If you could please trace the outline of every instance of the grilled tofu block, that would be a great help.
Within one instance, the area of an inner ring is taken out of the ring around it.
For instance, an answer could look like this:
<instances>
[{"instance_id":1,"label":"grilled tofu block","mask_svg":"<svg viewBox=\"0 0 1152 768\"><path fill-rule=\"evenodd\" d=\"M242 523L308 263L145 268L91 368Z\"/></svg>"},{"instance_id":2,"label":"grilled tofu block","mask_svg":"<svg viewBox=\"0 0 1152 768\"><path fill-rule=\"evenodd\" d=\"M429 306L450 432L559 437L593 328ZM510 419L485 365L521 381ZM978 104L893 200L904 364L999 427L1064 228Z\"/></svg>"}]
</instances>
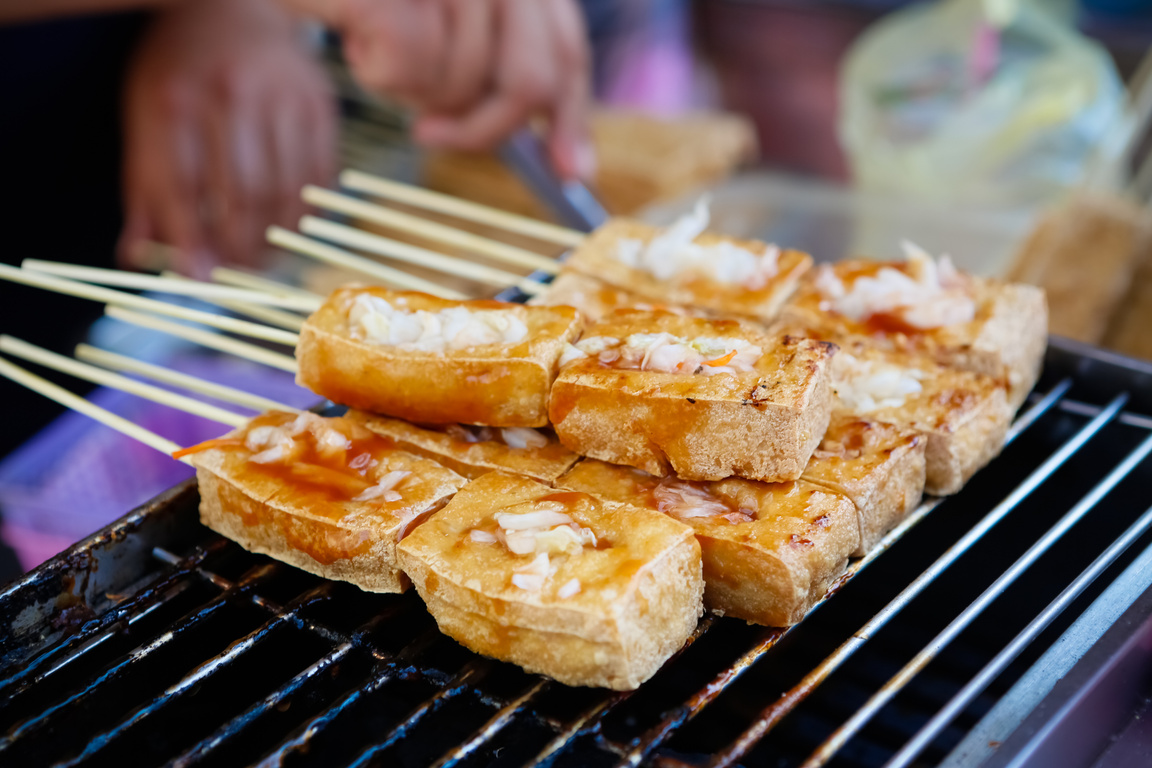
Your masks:
<instances>
[{"instance_id":1,"label":"grilled tofu block","mask_svg":"<svg viewBox=\"0 0 1152 768\"><path fill-rule=\"evenodd\" d=\"M296 352L299 365L298 382L324 397L345 405L423 423L459 423L516 427L539 427L547 425L547 397L562 349L579 334L580 322L576 310L568 307L534 307L494 301L451 301L416 292L395 292L383 288L351 286L339 289L304 323Z\"/></svg>"},{"instance_id":2,"label":"grilled tofu block","mask_svg":"<svg viewBox=\"0 0 1152 768\"><path fill-rule=\"evenodd\" d=\"M444 505L467 480L432 460L397 449L394 443L346 419L270 411L222 438L187 449L196 468L201 498L200 522L252 552L262 553L324 578L347 581L371 592L402 592L410 584L397 563L396 544L419 521Z\"/></svg>"},{"instance_id":3,"label":"grilled tofu block","mask_svg":"<svg viewBox=\"0 0 1152 768\"><path fill-rule=\"evenodd\" d=\"M717 612L767 626L786 626L798 623L844 571L850 554L859 547L860 535L856 509L848 497L807 482L763 483L734 478L710 483L694 483L668 478L662 479L637 470L585 458L559 480L558 486L596 494L608 499L662 512L691 525L702 548L706 605Z\"/></svg>"},{"instance_id":4,"label":"grilled tofu block","mask_svg":"<svg viewBox=\"0 0 1152 768\"><path fill-rule=\"evenodd\" d=\"M925 483L927 439L915 430L840 413L834 415L823 440L805 469L802 479L850 498L856 506L861 534L859 547L852 553L852 557L862 557L870 551L885 534L905 518L920 502Z\"/></svg>"},{"instance_id":5,"label":"grilled tofu block","mask_svg":"<svg viewBox=\"0 0 1152 768\"><path fill-rule=\"evenodd\" d=\"M801 276L811 268L812 257L799 251L783 250L761 242L738 240L708 233L697 234L707 223L707 213L699 210L664 230L631 219L613 218L593 232L575 250L565 266L570 269L634 294L649 302L687 306L707 310L718 315L739 316L766 324L775 319L784 303L798 287Z\"/></svg>"},{"instance_id":6,"label":"grilled tofu block","mask_svg":"<svg viewBox=\"0 0 1152 768\"><path fill-rule=\"evenodd\" d=\"M795 338L776 338L742 322L687 317L671 313L620 309L590 328L575 349L567 352L552 391L549 413L560 442L577 453L613 463L634 466L656 475L676 474L688 480L716 480L733 475L770 482L798 479L826 429L831 407L829 362L835 347L831 344Z\"/></svg>"},{"instance_id":7,"label":"grilled tofu block","mask_svg":"<svg viewBox=\"0 0 1152 768\"><path fill-rule=\"evenodd\" d=\"M472 480L492 470L503 470L549 483L553 482L578 460L579 456L564 448L551 431L519 427L507 428L472 427L465 425L418 425L357 410L350 410L345 417L393 441L404 450L430 458Z\"/></svg>"},{"instance_id":8,"label":"grilled tofu block","mask_svg":"<svg viewBox=\"0 0 1152 768\"><path fill-rule=\"evenodd\" d=\"M782 323L807 326L815 337L841 344L862 337L888 349L926 355L947 366L984 375L1005 382L1013 409L1019 408L1038 379L1047 341L1047 304L1043 290L1029 285L1005 283L958 273L945 259L938 264L918 249L910 248L908 262L853 260L821 266L808 276L781 315Z\"/></svg>"},{"instance_id":9,"label":"grilled tofu block","mask_svg":"<svg viewBox=\"0 0 1152 768\"><path fill-rule=\"evenodd\" d=\"M948 495L958 492L971 476L1000 452L1013 413L1003 381L973 372L944 367L928 357L891 351L860 338L843 346L833 361L834 417L867 419L918 431L926 437L925 453L926 469L925 492L935 495Z\"/></svg>"},{"instance_id":10,"label":"grilled tofu block","mask_svg":"<svg viewBox=\"0 0 1152 768\"><path fill-rule=\"evenodd\" d=\"M658 302L623 289L612 286L596 278L566 269L551 282L545 291L528 300L528 305L555 306L559 305L575 307L587 323L598 321L617 309L631 308L647 310L662 310L684 314L708 315L705 311Z\"/></svg>"},{"instance_id":11,"label":"grilled tofu block","mask_svg":"<svg viewBox=\"0 0 1152 768\"><path fill-rule=\"evenodd\" d=\"M472 650L548 676L566 684L634 689L651 676L690 636L701 613L702 591L700 548L689 527L656 512L603 500L585 493L556 490L535 481L495 471L472 481L445 507L403 540L399 549L402 564L442 631Z\"/></svg>"}]
</instances>

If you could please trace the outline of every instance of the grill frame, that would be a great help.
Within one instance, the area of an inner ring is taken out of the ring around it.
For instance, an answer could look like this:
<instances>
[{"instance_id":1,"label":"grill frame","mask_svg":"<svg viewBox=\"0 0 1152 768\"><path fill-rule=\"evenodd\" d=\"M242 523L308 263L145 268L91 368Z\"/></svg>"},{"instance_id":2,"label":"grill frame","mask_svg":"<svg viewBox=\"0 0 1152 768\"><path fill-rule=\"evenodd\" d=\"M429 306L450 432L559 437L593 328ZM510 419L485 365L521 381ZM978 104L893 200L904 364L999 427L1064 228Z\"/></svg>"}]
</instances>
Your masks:
<instances>
[{"instance_id":1,"label":"grill frame","mask_svg":"<svg viewBox=\"0 0 1152 768\"><path fill-rule=\"evenodd\" d=\"M165 689L165 698L139 704L101 734L85 734L88 752L67 756L70 765L99 758L187 697L280 631L311 633L330 646L322 655L271 692L252 699L243 710L170 757L176 765L198 765L241 740L280 707L293 704L305 689L339 675L338 669L352 656L362 657L372 670L368 678L291 730L278 748L262 756L267 765L297 762L333 723L399 680L428 685L432 692L373 743L349 757L347 764L371 764L404 747L411 734L457 703L478 700L487 709L483 720L429 762L439 766L472 764L519 727L542 729L552 734L527 762L562 765L587 754L618 765L736 765L753 758L752 753L772 730L954 563L1054 475L1060 465L1111 424L1152 433L1152 366L1061 339L1051 340L1040 397L1016 421L1009 436L1013 440L1056 411L1089 420L1016 488L882 609L779 697L761 700L739 735L709 756L678 756L669 744L793 632L774 628L740 629L747 646L718 668L684 670L679 658L666 667L692 684L663 681L664 687L687 688L679 700L653 714L645 693L569 692L557 683L521 674L525 685L501 697L485 692L487 682L510 675L505 665L468 654L457 668L423 664L421 654L443 641L425 619L413 642L397 650L382 649L376 639L381 629L422 612L412 594L387 603L387 612L351 629L339 629L309 616L312 605L341 599L340 587L323 582L307 588L286 606L265 595L263 586L292 570L256 556L239 556L257 565L236 576L217 573L211 564L233 546L201 529L195 518L196 493L191 481L168 491L0 591L0 620L15 629L0 640L0 702L29 696L48 679L131 634L132 628L197 586L219 591L209 605L244 603L269 618L247 634L233 638L220 653L200 662ZM929 516L942 501L930 499L851 569L829 594L839 591ZM850 738L889 702L877 700L846 720L850 733L834 730L808 763L817 766L833 755L838 732ZM51 721L17 716L17 725L0 739L0 758ZM704 618L689 645L733 632L732 619ZM137 647L148 650L110 670L127 676L152 653L163 654L162 636ZM580 699L579 711L562 718L549 714L542 700ZM621 738L616 720L635 704L639 725ZM202 607L190 615L192 625L223 609ZM899 686L887 684L888 699ZM999 597L1008 584L990 593Z\"/></svg>"}]
</instances>

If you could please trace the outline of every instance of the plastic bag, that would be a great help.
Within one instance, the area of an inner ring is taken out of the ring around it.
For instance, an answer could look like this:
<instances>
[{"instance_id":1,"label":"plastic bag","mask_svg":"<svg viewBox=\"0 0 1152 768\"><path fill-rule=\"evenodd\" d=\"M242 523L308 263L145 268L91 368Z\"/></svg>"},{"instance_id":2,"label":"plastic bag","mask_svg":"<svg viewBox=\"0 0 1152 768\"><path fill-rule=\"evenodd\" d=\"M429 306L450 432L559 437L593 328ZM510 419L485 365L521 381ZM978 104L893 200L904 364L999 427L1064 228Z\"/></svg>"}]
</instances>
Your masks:
<instances>
[{"instance_id":1,"label":"plastic bag","mask_svg":"<svg viewBox=\"0 0 1152 768\"><path fill-rule=\"evenodd\" d=\"M1077 32L1060 4L1045 0L942 0L912 7L883 18L859 39L846 59L842 73L840 133L857 186L862 190L951 204L1029 208L1053 199L1082 180L1086 167L1121 139L1116 129L1123 112L1123 85L1106 51Z\"/></svg>"}]
</instances>

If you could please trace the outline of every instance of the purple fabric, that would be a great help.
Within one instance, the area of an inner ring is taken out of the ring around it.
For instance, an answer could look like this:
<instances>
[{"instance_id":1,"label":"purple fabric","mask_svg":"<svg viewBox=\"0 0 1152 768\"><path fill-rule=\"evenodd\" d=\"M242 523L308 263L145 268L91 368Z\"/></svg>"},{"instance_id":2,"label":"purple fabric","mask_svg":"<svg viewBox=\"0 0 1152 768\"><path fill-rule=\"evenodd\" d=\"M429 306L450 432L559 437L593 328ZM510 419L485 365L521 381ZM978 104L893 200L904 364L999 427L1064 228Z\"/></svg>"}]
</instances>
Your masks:
<instances>
[{"instance_id":1,"label":"purple fabric","mask_svg":"<svg viewBox=\"0 0 1152 768\"><path fill-rule=\"evenodd\" d=\"M24 569L30 569L166 489L193 475L193 469L79 414L67 412L0 463L0 509L4 510L0 535L15 550ZM183 352L165 363L166 367L264 396L295 407L310 407L318 401L317 396L295 384L290 374L236 358ZM185 447L221 435L228 427L114 390L98 389L89 400ZM248 415L252 412L221 403L214 403Z\"/></svg>"}]
</instances>

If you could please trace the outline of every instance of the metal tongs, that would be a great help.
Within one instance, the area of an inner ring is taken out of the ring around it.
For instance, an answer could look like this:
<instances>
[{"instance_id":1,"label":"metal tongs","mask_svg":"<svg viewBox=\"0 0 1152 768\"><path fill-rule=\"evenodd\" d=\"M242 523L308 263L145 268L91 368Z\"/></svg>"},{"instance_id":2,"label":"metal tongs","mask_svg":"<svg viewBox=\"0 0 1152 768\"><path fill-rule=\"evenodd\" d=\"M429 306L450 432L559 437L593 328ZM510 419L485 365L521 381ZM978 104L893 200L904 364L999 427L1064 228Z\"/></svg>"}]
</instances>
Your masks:
<instances>
[{"instance_id":1,"label":"metal tongs","mask_svg":"<svg viewBox=\"0 0 1152 768\"><path fill-rule=\"evenodd\" d=\"M536 196L561 224L585 232L590 232L605 222L609 216L606 210L590 189L579 181L562 181L552 167L539 137L532 130L525 128L516 133L501 146L499 153L502 160L513 172Z\"/></svg>"}]
</instances>

